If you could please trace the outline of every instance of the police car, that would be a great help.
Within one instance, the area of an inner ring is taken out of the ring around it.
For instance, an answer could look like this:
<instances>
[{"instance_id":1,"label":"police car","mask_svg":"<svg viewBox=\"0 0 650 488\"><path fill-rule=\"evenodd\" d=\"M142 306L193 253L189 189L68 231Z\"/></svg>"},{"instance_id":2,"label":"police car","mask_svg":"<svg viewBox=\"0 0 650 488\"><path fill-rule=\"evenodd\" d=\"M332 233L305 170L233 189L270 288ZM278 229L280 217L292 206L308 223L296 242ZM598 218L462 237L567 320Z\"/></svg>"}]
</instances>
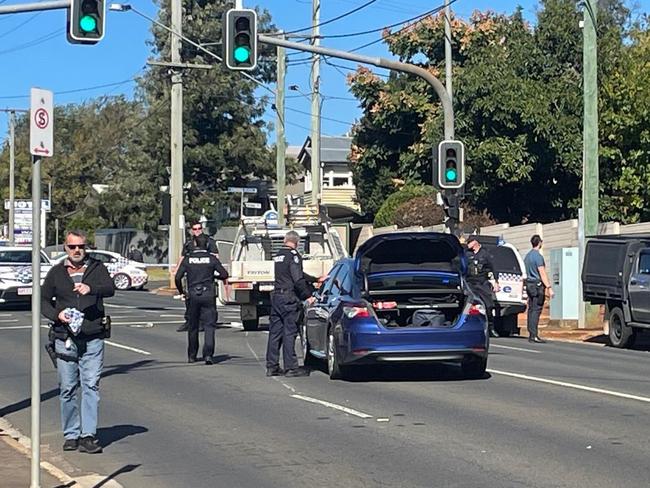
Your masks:
<instances>
[{"instance_id":1,"label":"police car","mask_svg":"<svg viewBox=\"0 0 650 488\"><path fill-rule=\"evenodd\" d=\"M525 289L525 282L526 278L524 261L514 245L504 242L500 237L478 235L477 238L480 244L492 255L496 273L501 290L495 294L495 329L500 336L505 337L518 333L518 315L526 310L527 302L527 295Z\"/></svg>"},{"instance_id":2,"label":"police car","mask_svg":"<svg viewBox=\"0 0 650 488\"><path fill-rule=\"evenodd\" d=\"M101 262L105 265L114 283L115 289L122 290L135 289L142 290L148 281L148 275L145 269L145 264L130 260L114 252L102 250L91 249L87 251L88 256ZM54 259L55 264L61 262L67 257L63 254Z\"/></svg>"},{"instance_id":3,"label":"police car","mask_svg":"<svg viewBox=\"0 0 650 488\"><path fill-rule=\"evenodd\" d=\"M0 305L25 305L31 303L32 287L32 251L31 247L0 247ZM41 251L41 284L51 267L51 263L44 252Z\"/></svg>"}]
</instances>

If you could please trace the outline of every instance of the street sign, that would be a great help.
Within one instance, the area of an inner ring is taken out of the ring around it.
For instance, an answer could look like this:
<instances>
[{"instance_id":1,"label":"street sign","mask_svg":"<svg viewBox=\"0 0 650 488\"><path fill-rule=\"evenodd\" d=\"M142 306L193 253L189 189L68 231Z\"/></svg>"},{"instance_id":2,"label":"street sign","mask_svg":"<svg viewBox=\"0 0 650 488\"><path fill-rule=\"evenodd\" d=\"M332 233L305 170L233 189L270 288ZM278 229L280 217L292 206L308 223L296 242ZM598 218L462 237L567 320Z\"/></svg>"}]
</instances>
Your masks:
<instances>
[{"instance_id":1,"label":"street sign","mask_svg":"<svg viewBox=\"0 0 650 488\"><path fill-rule=\"evenodd\" d=\"M25 200L15 199L14 202L14 210L32 211L32 200ZM41 199L41 209L46 212L51 212L51 201L48 199ZM10 205L10 200L5 198L4 203L4 209L9 211Z\"/></svg>"},{"instance_id":2,"label":"street sign","mask_svg":"<svg viewBox=\"0 0 650 488\"><path fill-rule=\"evenodd\" d=\"M256 194L257 192L257 188L239 187L229 187L228 190L229 193L247 193Z\"/></svg>"},{"instance_id":3,"label":"street sign","mask_svg":"<svg viewBox=\"0 0 650 488\"><path fill-rule=\"evenodd\" d=\"M262 204L261 203L253 202L245 202L244 205L247 208L257 209L261 209L262 208Z\"/></svg>"},{"instance_id":4,"label":"street sign","mask_svg":"<svg viewBox=\"0 0 650 488\"><path fill-rule=\"evenodd\" d=\"M30 128L30 153L35 156L46 157L52 157L54 153L53 140L53 93L48 90L44 90L36 88L31 88Z\"/></svg>"}]
</instances>

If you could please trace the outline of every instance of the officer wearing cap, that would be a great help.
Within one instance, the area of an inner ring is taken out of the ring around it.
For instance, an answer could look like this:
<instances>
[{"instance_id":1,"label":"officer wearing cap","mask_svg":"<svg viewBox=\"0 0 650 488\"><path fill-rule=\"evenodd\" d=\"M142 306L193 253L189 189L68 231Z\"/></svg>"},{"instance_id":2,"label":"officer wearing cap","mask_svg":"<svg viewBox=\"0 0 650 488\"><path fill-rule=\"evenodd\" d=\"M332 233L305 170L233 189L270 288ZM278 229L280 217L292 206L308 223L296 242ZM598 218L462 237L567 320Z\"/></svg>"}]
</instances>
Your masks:
<instances>
[{"instance_id":1,"label":"officer wearing cap","mask_svg":"<svg viewBox=\"0 0 650 488\"><path fill-rule=\"evenodd\" d=\"M213 364L213 358L215 343L215 328L217 317L215 299L216 295L215 282L215 277L224 280L228 278L228 274L219 261L208 249L208 236L201 234L194 237L194 250L182 260L175 276L175 284L180 293L186 296L186 301L189 318L188 341L188 362L192 363L197 360L198 346L199 326L203 327L205 331L204 337L203 358L207 366ZM187 275L187 290L184 290L182 279Z\"/></svg>"},{"instance_id":2,"label":"officer wearing cap","mask_svg":"<svg viewBox=\"0 0 650 488\"><path fill-rule=\"evenodd\" d=\"M468 260L468 270L467 281L471 288L485 304L488 322L490 337L499 337L494 327L494 307L493 292L500 290L494 270L493 258L486 249L482 247L476 236L469 236L466 242L468 250L467 256Z\"/></svg>"},{"instance_id":3,"label":"officer wearing cap","mask_svg":"<svg viewBox=\"0 0 650 488\"><path fill-rule=\"evenodd\" d=\"M275 277L274 290L271 295L271 310L269 332L266 357L267 376L275 376L282 375L294 377L299 376L307 376L309 372L298 367L298 362L295 352L295 340L298 334L298 319L302 299L311 304L315 300L311 295L313 290L308 281L315 281L317 279L304 274L302 264L302 258L297 249L300 237L296 231L289 231L285 236L283 246L274 258L274 265ZM282 347L285 372L279 366L280 347Z\"/></svg>"}]
</instances>

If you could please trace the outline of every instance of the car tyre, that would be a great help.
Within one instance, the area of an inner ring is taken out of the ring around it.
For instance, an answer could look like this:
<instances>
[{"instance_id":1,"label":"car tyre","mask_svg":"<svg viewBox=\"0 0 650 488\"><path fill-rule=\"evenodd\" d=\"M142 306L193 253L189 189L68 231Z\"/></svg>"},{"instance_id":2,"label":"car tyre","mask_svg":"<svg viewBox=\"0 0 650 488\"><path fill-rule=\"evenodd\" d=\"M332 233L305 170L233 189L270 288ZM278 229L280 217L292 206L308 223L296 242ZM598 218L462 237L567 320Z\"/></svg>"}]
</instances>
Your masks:
<instances>
[{"instance_id":1,"label":"car tyre","mask_svg":"<svg viewBox=\"0 0 650 488\"><path fill-rule=\"evenodd\" d=\"M611 345L618 348L628 348L633 344L635 337L634 329L628 325L625 321L623 312L621 308L615 307L610 311L609 326L609 337Z\"/></svg>"},{"instance_id":2,"label":"car tyre","mask_svg":"<svg viewBox=\"0 0 650 488\"><path fill-rule=\"evenodd\" d=\"M307 335L307 327L304 322L301 326L301 343L303 356L303 360L304 366L312 368L316 366L316 359L310 352L310 347Z\"/></svg>"},{"instance_id":3,"label":"car tyre","mask_svg":"<svg viewBox=\"0 0 650 488\"><path fill-rule=\"evenodd\" d=\"M242 321L243 329L246 331L257 331L259 327L259 317L255 317L257 318L244 320Z\"/></svg>"},{"instance_id":4,"label":"car tyre","mask_svg":"<svg viewBox=\"0 0 650 488\"><path fill-rule=\"evenodd\" d=\"M517 327L518 318L518 314L512 314L495 318L495 326L496 330L500 337L509 337L513 334Z\"/></svg>"},{"instance_id":5,"label":"car tyre","mask_svg":"<svg viewBox=\"0 0 650 488\"><path fill-rule=\"evenodd\" d=\"M474 355L470 355L465 357L462 361L461 366L462 372L464 377L471 379L479 379L484 377L486 372L487 364L487 358L482 358Z\"/></svg>"},{"instance_id":6,"label":"car tyre","mask_svg":"<svg viewBox=\"0 0 650 488\"><path fill-rule=\"evenodd\" d=\"M131 288L131 280L129 276L123 273L117 273L113 278L113 282L116 289L121 290L127 290Z\"/></svg>"},{"instance_id":7,"label":"car tyre","mask_svg":"<svg viewBox=\"0 0 650 488\"><path fill-rule=\"evenodd\" d=\"M340 360L338 352L338 343L331 329L328 334L327 349L327 368L330 379L334 380L339 379L345 379L347 372L347 367L340 365Z\"/></svg>"}]
</instances>

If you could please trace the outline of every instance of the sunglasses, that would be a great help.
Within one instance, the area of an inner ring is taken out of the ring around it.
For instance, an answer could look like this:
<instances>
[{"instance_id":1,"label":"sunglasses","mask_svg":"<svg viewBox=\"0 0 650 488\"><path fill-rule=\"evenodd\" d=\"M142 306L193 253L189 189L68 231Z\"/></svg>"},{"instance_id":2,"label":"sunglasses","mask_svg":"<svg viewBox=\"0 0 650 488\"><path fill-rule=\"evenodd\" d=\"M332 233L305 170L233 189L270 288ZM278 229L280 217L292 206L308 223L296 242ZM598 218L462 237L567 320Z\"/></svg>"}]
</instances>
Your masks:
<instances>
[{"instance_id":1,"label":"sunglasses","mask_svg":"<svg viewBox=\"0 0 650 488\"><path fill-rule=\"evenodd\" d=\"M192 227L192 230L202 230L202 227L200 226L198 227Z\"/></svg>"},{"instance_id":2,"label":"sunglasses","mask_svg":"<svg viewBox=\"0 0 650 488\"><path fill-rule=\"evenodd\" d=\"M71 250L74 250L79 249L84 250L86 246L85 244L66 244L66 247Z\"/></svg>"}]
</instances>

